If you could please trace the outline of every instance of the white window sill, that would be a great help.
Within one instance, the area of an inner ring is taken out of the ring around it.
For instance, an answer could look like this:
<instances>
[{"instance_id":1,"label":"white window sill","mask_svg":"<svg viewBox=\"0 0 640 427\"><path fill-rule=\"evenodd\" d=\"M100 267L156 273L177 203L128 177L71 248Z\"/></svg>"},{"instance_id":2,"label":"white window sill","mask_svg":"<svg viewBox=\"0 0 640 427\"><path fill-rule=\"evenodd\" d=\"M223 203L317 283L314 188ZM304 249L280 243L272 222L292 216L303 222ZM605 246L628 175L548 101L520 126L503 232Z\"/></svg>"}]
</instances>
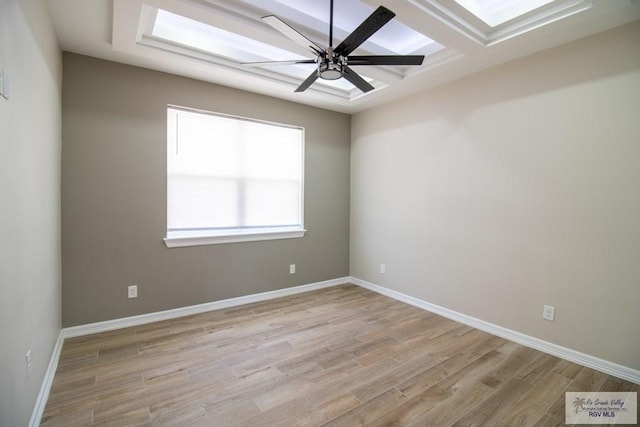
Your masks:
<instances>
[{"instance_id":1,"label":"white window sill","mask_svg":"<svg viewBox=\"0 0 640 427\"><path fill-rule=\"evenodd\" d=\"M201 231L176 231L168 232L166 238L164 238L165 245L170 248L208 245L257 241L298 238L303 237L307 230L297 229L273 230L266 229L256 230L252 230L249 232L239 232L235 231L226 233L207 235L203 235Z\"/></svg>"}]
</instances>

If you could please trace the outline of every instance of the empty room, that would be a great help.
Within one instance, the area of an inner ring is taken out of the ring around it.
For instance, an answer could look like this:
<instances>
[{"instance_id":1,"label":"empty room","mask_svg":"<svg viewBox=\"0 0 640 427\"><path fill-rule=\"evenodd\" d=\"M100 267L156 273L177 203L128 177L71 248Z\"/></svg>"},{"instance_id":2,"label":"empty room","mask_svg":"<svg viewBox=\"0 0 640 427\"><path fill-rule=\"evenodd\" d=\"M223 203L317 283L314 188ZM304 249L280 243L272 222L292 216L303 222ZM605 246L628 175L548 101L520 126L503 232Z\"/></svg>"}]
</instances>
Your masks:
<instances>
[{"instance_id":1,"label":"empty room","mask_svg":"<svg viewBox=\"0 0 640 427\"><path fill-rule=\"evenodd\" d=\"M487 426L637 425L640 366L640 0L0 0L0 237L0 426Z\"/></svg>"}]
</instances>

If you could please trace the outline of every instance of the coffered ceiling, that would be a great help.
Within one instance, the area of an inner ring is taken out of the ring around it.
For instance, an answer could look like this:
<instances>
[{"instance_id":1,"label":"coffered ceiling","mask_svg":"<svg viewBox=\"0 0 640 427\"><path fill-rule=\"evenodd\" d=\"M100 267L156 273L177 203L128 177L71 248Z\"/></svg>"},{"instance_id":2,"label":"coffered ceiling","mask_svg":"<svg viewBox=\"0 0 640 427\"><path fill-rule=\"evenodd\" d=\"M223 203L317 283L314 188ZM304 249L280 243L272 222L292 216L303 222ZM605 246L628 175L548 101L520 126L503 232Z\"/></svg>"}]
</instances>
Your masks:
<instances>
[{"instance_id":1,"label":"coffered ceiling","mask_svg":"<svg viewBox=\"0 0 640 427\"><path fill-rule=\"evenodd\" d=\"M248 66L242 63L256 61L314 59L313 53L272 28L259 18L274 14L321 47L329 45L329 0L49 0L59 41L63 50L162 71L343 112L355 112L542 50L636 20L640 18L640 0L335 0L333 37L336 43L344 39L381 4L396 13L396 17L357 49L355 53L361 55L397 55L417 54L426 56L423 66L352 66L376 89L365 94L345 80L318 80L303 93L294 93L295 88L315 69L315 64Z\"/></svg>"}]
</instances>

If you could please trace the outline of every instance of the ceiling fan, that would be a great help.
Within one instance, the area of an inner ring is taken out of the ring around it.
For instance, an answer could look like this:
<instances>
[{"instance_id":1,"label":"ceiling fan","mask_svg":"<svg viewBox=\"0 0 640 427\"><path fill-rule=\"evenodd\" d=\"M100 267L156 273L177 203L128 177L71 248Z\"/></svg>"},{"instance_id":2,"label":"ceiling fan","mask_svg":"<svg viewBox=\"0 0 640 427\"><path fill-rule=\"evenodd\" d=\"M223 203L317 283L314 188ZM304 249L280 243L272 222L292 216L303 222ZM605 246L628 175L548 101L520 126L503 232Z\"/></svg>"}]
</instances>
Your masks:
<instances>
[{"instance_id":1,"label":"ceiling fan","mask_svg":"<svg viewBox=\"0 0 640 427\"><path fill-rule=\"evenodd\" d=\"M310 59L282 61L250 62L242 64L253 66L301 64L317 64L317 68L302 83L294 92L303 92L319 78L326 80L335 80L343 77L364 92L369 92L375 88L349 67L366 65L383 66L408 66L421 65L424 59L424 55L349 55L358 47L393 18L396 14L381 5L337 46L333 48L333 0L330 1L329 47L323 48L274 15L265 16L260 19L296 43L311 49L316 58Z\"/></svg>"}]
</instances>

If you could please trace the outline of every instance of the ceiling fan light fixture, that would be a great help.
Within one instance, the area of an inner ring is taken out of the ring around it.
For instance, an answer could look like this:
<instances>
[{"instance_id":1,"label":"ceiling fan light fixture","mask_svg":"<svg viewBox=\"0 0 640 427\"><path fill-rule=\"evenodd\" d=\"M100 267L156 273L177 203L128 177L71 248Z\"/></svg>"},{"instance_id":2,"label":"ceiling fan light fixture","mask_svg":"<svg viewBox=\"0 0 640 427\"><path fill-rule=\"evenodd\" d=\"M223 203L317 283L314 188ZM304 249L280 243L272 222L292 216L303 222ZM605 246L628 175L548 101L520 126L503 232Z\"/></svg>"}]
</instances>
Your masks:
<instances>
[{"instance_id":1,"label":"ceiling fan light fixture","mask_svg":"<svg viewBox=\"0 0 640 427\"><path fill-rule=\"evenodd\" d=\"M328 62L323 62L319 64L318 72L318 76L325 80L336 80L341 78L343 74L343 69L342 65L338 63Z\"/></svg>"}]
</instances>

